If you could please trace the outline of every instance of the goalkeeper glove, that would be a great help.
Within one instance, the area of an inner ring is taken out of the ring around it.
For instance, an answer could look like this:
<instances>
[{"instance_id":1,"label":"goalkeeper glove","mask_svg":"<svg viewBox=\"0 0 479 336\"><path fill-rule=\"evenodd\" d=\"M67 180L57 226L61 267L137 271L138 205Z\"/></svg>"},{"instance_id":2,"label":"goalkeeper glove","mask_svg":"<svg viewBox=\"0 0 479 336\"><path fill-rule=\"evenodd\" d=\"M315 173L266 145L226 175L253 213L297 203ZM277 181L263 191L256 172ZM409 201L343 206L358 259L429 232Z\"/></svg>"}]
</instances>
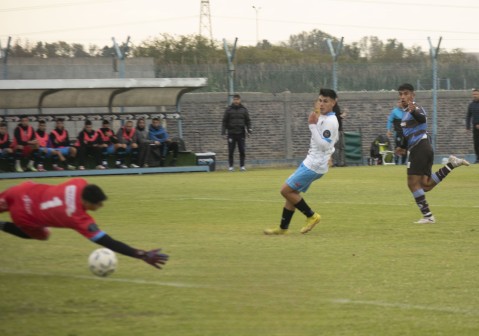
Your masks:
<instances>
[{"instance_id":1,"label":"goalkeeper glove","mask_svg":"<svg viewBox=\"0 0 479 336\"><path fill-rule=\"evenodd\" d=\"M160 253L161 249L156 249L148 251L138 250L137 251L137 257L142 260L151 265L159 269L161 269L161 265L163 265L168 261L169 257L167 254Z\"/></svg>"}]
</instances>

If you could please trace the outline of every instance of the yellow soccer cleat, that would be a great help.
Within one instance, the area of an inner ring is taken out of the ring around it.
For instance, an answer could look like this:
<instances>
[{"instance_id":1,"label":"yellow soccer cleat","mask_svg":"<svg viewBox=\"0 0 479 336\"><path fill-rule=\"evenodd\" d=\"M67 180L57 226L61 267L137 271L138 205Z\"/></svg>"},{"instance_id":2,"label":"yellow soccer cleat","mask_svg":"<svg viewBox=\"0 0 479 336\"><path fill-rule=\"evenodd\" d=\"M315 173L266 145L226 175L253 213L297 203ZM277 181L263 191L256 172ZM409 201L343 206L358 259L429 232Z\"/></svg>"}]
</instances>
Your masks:
<instances>
[{"instance_id":1,"label":"yellow soccer cleat","mask_svg":"<svg viewBox=\"0 0 479 336\"><path fill-rule=\"evenodd\" d=\"M299 231L303 234L307 233L313 229L320 221L321 218L319 214L315 213L312 216L307 218L306 221L306 226L305 226Z\"/></svg>"},{"instance_id":2,"label":"yellow soccer cleat","mask_svg":"<svg viewBox=\"0 0 479 336\"><path fill-rule=\"evenodd\" d=\"M266 229L263 231L265 235L286 235L288 233L288 229L275 228L273 229Z\"/></svg>"}]
</instances>

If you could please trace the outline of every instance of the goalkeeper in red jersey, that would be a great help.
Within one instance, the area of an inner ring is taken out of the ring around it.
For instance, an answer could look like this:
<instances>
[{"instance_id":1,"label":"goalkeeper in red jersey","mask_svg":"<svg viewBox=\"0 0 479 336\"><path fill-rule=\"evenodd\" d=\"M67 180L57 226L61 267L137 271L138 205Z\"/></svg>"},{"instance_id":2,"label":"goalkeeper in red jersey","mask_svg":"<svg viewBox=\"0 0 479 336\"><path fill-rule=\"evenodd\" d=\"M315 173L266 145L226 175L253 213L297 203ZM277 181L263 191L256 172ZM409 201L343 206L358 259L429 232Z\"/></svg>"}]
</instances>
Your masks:
<instances>
[{"instance_id":1,"label":"goalkeeper in red jersey","mask_svg":"<svg viewBox=\"0 0 479 336\"><path fill-rule=\"evenodd\" d=\"M89 210L94 211L102 207L104 202L107 198L101 188L92 184L88 184L86 180L79 178L74 178L58 185L51 185L26 182L10 188L0 193L0 213L9 211L13 222L0 221L0 230L25 239L48 240L50 233L48 227L67 228L73 229L88 239L95 243L127 256L143 260L158 269L168 261L168 255L160 253L160 249L146 251L134 248L120 241L114 239L99 228L92 217L86 212Z\"/></svg>"}]
</instances>

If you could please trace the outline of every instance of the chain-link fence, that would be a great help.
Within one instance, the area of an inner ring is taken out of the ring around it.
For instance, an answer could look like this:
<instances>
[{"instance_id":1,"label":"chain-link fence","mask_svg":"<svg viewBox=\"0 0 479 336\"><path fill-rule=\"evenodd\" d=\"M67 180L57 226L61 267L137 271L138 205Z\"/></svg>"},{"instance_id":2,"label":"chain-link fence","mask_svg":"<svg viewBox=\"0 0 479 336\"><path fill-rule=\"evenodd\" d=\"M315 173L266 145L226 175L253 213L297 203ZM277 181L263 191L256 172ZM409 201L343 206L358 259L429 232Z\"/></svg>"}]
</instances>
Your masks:
<instances>
[{"instance_id":1,"label":"chain-link fence","mask_svg":"<svg viewBox=\"0 0 479 336\"><path fill-rule=\"evenodd\" d=\"M322 64L309 64L297 65L277 64L237 65L235 73L235 91L240 92L282 92L286 90L299 93L315 92L321 87L332 87L332 64L327 62ZM400 83L409 82L416 85L419 89L428 90L432 88L432 68L429 62L422 63L366 64L338 64L338 91L362 91L395 90ZM156 77L207 77L209 86L201 91L218 92L228 91L228 87L225 64L190 65L159 64L156 69ZM474 64L458 64L448 63L439 65L438 73L440 78L438 85L439 89L460 90L479 86L479 66Z\"/></svg>"}]
</instances>

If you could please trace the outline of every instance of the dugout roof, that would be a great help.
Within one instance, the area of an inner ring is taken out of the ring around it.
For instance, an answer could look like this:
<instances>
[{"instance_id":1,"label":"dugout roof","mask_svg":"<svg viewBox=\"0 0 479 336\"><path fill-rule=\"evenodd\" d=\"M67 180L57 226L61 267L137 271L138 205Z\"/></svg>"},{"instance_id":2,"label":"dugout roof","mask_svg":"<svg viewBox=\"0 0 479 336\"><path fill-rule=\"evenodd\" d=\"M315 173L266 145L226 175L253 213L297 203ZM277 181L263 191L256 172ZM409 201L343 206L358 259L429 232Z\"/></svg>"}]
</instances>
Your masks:
<instances>
[{"instance_id":1,"label":"dugout roof","mask_svg":"<svg viewBox=\"0 0 479 336\"><path fill-rule=\"evenodd\" d=\"M44 108L108 107L110 111L115 107L176 106L183 94L199 88L207 86L207 78L143 78L139 79L131 78L125 79L59 79L25 80L0 80L0 109L27 109L36 108L40 111Z\"/></svg>"}]
</instances>

